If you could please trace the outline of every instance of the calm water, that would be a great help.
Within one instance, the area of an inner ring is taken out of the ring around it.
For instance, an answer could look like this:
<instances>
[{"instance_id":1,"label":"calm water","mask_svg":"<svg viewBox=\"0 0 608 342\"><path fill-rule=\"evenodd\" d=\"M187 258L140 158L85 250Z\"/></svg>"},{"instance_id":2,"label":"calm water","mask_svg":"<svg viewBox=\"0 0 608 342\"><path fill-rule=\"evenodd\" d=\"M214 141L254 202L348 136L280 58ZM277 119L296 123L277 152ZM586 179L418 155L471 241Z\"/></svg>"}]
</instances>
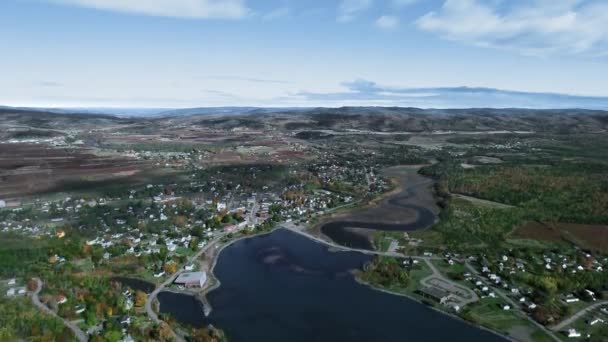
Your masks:
<instances>
[{"instance_id":1,"label":"calm water","mask_svg":"<svg viewBox=\"0 0 608 342\"><path fill-rule=\"evenodd\" d=\"M114 277L110 280L121 283L125 286L135 290L139 290L144 292L149 293L153 292L155 288L155 284L139 279L134 278L122 277Z\"/></svg>"},{"instance_id":2,"label":"calm water","mask_svg":"<svg viewBox=\"0 0 608 342\"><path fill-rule=\"evenodd\" d=\"M500 337L434 311L423 305L405 298L379 292L355 282L350 271L361 267L370 258L359 253L331 252L324 246L285 230L278 230L269 235L242 240L225 249L220 255L215 271L222 284L220 288L210 293L209 298L214 310L209 318L205 318L200 304L192 297L169 293L158 294L162 312L170 313L180 321L197 326L211 323L225 330L231 341L392 341L436 341L453 340L476 341L503 341Z\"/></svg>"},{"instance_id":3,"label":"calm water","mask_svg":"<svg viewBox=\"0 0 608 342\"><path fill-rule=\"evenodd\" d=\"M362 228L374 230L393 231L410 231L417 230L429 227L435 222L437 215L429 209L412 203L416 198L418 191L429 191L428 186L428 182L424 181L404 189L402 193L388 200L382 204L395 211L402 209L408 209L416 213L411 222L395 224L357 220L345 220L328 222L321 227L321 231L335 242L341 245L353 248L373 250L373 246L367 237L349 230L348 228ZM382 220L382 216L376 218Z\"/></svg>"}]
</instances>

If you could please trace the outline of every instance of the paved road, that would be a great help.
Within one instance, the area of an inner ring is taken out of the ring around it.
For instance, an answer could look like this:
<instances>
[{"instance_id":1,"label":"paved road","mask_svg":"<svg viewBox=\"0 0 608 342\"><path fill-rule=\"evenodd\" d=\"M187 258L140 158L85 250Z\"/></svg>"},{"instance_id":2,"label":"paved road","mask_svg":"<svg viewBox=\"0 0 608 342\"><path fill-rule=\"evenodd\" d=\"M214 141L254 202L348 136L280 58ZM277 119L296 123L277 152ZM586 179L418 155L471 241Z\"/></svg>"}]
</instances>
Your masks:
<instances>
[{"instance_id":1,"label":"paved road","mask_svg":"<svg viewBox=\"0 0 608 342\"><path fill-rule=\"evenodd\" d=\"M550 328L551 330L556 331L560 331L572 323L579 319L587 313L599 307L604 305L608 305L608 301L602 301L593 304L579 311L568 318L562 321L558 324Z\"/></svg>"},{"instance_id":2,"label":"paved road","mask_svg":"<svg viewBox=\"0 0 608 342\"><path fill-rule=\"evenodd\" d=\"M88 339L87 335L75 324L59 316L53 311L41 302L39 298L39 294L43 286L43 282L38 278L33 278L37 283L37 289L32 293L31 300L32 298L32 303L42 311L62 321L65 326L71 330L74 334L78 341L82 342L86 342Z\"/></svg>"},{"instance_id":3,"label":"paved road","mask_svg":"<svg viewBox=\"0 0 608 342\"><path fill-rule=\"evenodd\" d=\"M541 324L540 324L533 319L526 313L522 311L520 305L513 300L506 294L500 289L492 287L495 292L504 300L508 302L511 306L517 312L519 316L526 319L537 327L543 331L555 341L562 341L559 337L555 335L553 331L549 330L548 328ZM475 275L480 276L480 273L472 266L467 262L465 264L468 269Z\"/></svg>"},{"instance_id":4,"label":"paved road","mask_svg":"<svg viewBox=\"0 0 608 342\"><path fill-rule=\"evenodd\" d=\"M191 264L196 260L210 248L214 247L217 242L226 235L226 233L222 233L215 238L202 248L198 252L188 259L186 263L180 267L177 272L171 275L151 293L148 295L147 300L145 304L145 309L147 313L151 320L157 324L166 324L164 321L160 320L157 314L153 311L152 305L158 294L164 290L164 288L168 286L173 283L178 276L183 272L183 266ZM183 337L178 335L172 329L172 334L175 340L179 342L183 342L185 341Z\"/></svg>"},{"instance_id":5,"label":"paved road","mask_svg":"<svg viewBox=\"0 0 608 342\"><path fill-rule=\"evenodd\" d=\"M348 251L358 252L369 255L375 255L395 257L408 257L403 254L395 252L385 252L363 249L347 247L342 245L337 244L333 242L325 240L308 233L300 228L296 225L292 223L285 223L280 226L285 229L304 236L319 243L324 244L330 247L341 250ZM421 257L412 257L422 259Z\"/></svg>"}]
</instances>

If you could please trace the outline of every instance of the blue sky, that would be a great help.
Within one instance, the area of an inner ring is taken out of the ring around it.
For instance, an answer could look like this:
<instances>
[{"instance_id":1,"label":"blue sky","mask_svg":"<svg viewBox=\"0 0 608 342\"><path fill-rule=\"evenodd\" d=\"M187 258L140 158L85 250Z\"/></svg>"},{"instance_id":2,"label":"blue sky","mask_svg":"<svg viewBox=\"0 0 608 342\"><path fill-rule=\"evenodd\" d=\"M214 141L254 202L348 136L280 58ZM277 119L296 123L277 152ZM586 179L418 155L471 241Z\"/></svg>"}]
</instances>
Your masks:
<instances>
[{"instance_id":1,"label":"blue sky","mask_svg":"<svg viewBox=\"0 0 608 342\"><path fill-rule=\"evenodd\" d=\"M3 47L0 62L0 104L19 106L172 107L243 105L266 106L407 105L425 107L571 107L608 108L608 59L608 2L601 0L230 0L1 0L0 5L0 41ZM562 96L556 94L579 95L584 97ZM499 93L493 89L512 90Z\"/></svg>"}]
</instances>

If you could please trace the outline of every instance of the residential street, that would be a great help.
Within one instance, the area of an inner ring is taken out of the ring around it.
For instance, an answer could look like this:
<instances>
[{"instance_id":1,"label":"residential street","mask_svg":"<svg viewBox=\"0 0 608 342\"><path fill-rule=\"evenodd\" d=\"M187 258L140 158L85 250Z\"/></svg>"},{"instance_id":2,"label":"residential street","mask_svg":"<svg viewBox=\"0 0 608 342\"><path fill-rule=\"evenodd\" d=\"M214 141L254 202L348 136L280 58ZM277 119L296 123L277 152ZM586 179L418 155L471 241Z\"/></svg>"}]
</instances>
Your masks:
<instances>
[{"instance_id":1,"label":"residential street","mask_svg":"<svg viewBox=\"0 0 608 342\"><path fill-rule=\"evenodd\" d=\"M542 330L555 341L560 341L562 340L553 333L553 332L537 322L520 309L519 304L514 301L509 297L501 290L493 287L496 293L504 300L508 302L511 306L520 316L525 318L540 329ZM468 262L464 265L474 274L479 276L479 272L472 266Z\"/></svg>"},{"instance_id":2,"label":"residential street","mask_svg":"<svg viewBox=\"0 0 608 342\"><path fill-rule=\"evenodd\" d=\"M43 286L43 282L38 278L33 278L37 283L37 287L35 291L31 294L32 303L42 311L47 314L51 315L62 321L65 326L71 330L74 334L78 341L82 342L86 342L88 339L87 335L75 324L59 316L40 301L39 294Z\"/></svg>"},{"instance_id":3,"label":"residential street","mask_svg":"<svg viewBox=\"0 0 608 342\"><path fill-rule=\"evenodd\" d=\"M604 305L608 305L608 301L602 301L593 304L579 311L568 318L563 320L559 323L556 325L551 327L550 329L554 331L560 331L576 321L587 313L599 307Z\"/></svg>"}]
</instances>

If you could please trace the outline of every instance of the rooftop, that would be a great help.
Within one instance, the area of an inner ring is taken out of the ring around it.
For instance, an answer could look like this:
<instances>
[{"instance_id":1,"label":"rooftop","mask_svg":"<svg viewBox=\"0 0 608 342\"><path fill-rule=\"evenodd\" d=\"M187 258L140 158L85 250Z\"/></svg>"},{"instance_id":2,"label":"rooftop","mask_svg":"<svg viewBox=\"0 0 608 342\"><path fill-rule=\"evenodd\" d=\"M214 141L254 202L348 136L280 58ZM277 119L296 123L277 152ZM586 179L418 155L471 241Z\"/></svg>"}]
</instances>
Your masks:
<instances>
[{"instance_id":1,"label":"rooftop","mask_svg":"<svg viewBox=\"0 0 608 342\"><path fill-rule=\"evenodd\" d=\"M424 287L419 290L423 293L434 298L435 298L439 299L447 297L450 295L448 292L438 288L434 287Z\"/></svg>"},{"instance_id":2,"label":"rooftop","mask_svg":"<svg viewBox=\"0 0 608 342\"><path fill-rule=\"evenodd\" d=\"M202 278L205 278L206 276L205 272L186 272L181 274L180 274L176 280L174 281L177 283L186 283L198 281Z\"/></svg>"}]
</instances>

